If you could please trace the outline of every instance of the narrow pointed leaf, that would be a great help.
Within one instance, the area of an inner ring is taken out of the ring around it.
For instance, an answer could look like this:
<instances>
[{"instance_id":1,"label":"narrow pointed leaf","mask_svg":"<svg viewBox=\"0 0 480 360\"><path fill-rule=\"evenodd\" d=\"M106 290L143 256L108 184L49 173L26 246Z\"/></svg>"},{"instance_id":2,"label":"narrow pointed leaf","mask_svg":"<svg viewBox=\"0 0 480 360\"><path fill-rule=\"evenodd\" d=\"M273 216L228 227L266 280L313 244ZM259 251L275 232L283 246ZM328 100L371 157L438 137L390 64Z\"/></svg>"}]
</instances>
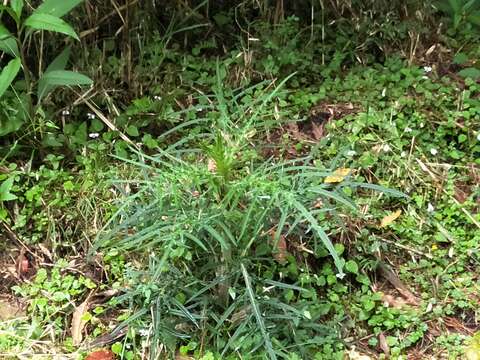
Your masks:
<instances>
[{"instance_id":1,"label":"narrow pointed leaf","mask_svg":"<svg viewBox=\"0 0 480 360\"><path fill-rule=\"evenodd\" d=\"M52 15L57 17L61 17L69 13L72 9L84 1L82 0L45 0L33 13L40 14L47 14Z\"/></svg>"},{"instance_id":2,"label":"narrow pointed leaf","mask_svg":"<svg viewBox=\"0 0 480 360\"><path fill-rule=\"evenodd\" d=\"M24 4L24 1L22 0L11 0L11 7L15 13L17 17L18 20L20 20Z\"/></svg>"},{"instance_id":3,"label":"narrow pointed leaf","mask_svg":"<svg viewBox=\"0 0 480 360\"><path fill-rule=\"evenodd\" d=\"M44 74L54 71L60 70L64 70L68 62L70 55L71 51L71 47L66 47L48 66ZM38 91L37 95L40 100L54 89L55 85L48 85L43 77L39 80L38 87Z\"/></svg>"},{"instance_id":4,"label":"narrow pointed leaf","mask_svg":"<svg viewBox=\"0 0 480 360\"><path fill-rule=\"evenodd\" d=\"M0 97L2 96L11 84L15 78L19 71L21 66L21 61L17 58L12 60L5 66L0 74Z\"/></svg>"},{"instance_id":5,"label":"narrow pointed leaf","mask_svg":"<svg viewBox=\"0 0 480 360\"><path fill-rule=\"evenodd\" d=\"M17 43L15 39L11 33L2 25L0 23L0 50L6 53L15 57L19 57L19 51Z\"/></svg>"},{"instance_id":6,"label":"narrow pointed leaf","mask_svg":"<svg viewBox=\"0 0 480 360\"><path fill-rule=\"evenodd\" d=\"M43 75L41 79L45 84L47 86L65 86L86 85L90 85L94 82L88 77L82 74L76 72L64 70L54 70L48 72Z\"/></svg>"},{"instance_id":7,"label":"narrow pointed leaf","mask_svg":"<svg viewBox=\"0 0 480 360\"><path fill-rule=\"evenodd\" d=\"M36 30L45 30L64 34L69 36L75 39L79 40L78 36L75 32L73 28L67 23L60 18L49 14L39 13L34 13L24 21L25 26L29 27Z\"/></svg>"}]
</instances>

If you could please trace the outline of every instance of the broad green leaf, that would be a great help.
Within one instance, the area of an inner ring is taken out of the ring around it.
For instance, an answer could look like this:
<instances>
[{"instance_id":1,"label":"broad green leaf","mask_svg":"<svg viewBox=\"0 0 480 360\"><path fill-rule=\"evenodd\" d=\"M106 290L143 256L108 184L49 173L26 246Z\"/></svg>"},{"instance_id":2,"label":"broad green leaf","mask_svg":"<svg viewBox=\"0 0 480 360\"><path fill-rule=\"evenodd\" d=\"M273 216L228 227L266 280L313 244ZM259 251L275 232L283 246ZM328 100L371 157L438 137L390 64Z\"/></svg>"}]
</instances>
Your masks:
<instances>
[{"instance_id":1,"label":"broad green leaf","mask_svg":"<svg viewBox=\"0 0 480 360\"><path fill-rule=\"evenodd\" d=\"M450 6L455 13L459 13L461 10L461 1L459 0L448 0L448 2L450 5Z\"/></svg>"},{"instance_id":2,"label":"broad green leaf","mask_svg":"<svg viewBox=\"0 0 480 360\"><path fill-rule=\"evenodd\" d=\"M472 67L467 68L463 69L457 73L459 75L465 78L470 78L474 80L476 80L480 78L480 70L476 68Z\"/></svg>"},{"instance_id":3,"label":"broad green leaf","mask_svg":"<svg viewBox=\"0 0 480 360\"><path fill-rule=\"evenodd\" d=\"M70 55L71 51L71 47L66 47L48 66L44 74L54 71L60 70L64 70L68 62ZM37 94L39 100L40 100L54 89L55 85L48 85L43 77L39 81L38 85Z\"/></svg>"},{"instance_id":4,"label":"broad green leaf","mask_svg":"<svg viewBox=\"0 0 480 360\"><path fill-rule=\"evenodd\" d=\"M19 21L18 17L16 13L12 7L10 6L0 5L0 13L2 13L4 11L8 13L12 19L14 19L17 24Z\"/></svg>"},{"instance_id":5,"label":"broad green leaf","mask_svg":"<svg viewBox=\"0 0 480 360\"><path fill-rule=\"evenodd\" d=\"M0 186L0 201L8 201L17 199L17 196L16 196L10 192L13 185L14 179L14 177L10 177L2 182Z\"/></svg>"},{"instance_id":6,"label":"broad green leaf","mask_svg":"<svg viewBox=\"0 0 480 360\"><path fill-rule=\"evenodd\" d=\"M52 15L57 17L61 17L69 13L72 9L84 1L82 0L45 0L34 12L34 14L47 14Z\"/></svg>"},{"instance_id":7,"label":"broad green leaf","mask_svg":"<svg viewBox=\"0 0 480 360\"><path fill-rule=\"evenodd\" d=\"M0 74L0 97L1 97L11 84L15 78L19 71L21 66L21 62L20 59L16 58L12 60L5 66Z\"/></svg>"},{"instance_id":8,"label":"broad green leaf","mask_svg":"<svg viewBox=\"0 0 480 360\"><path fill-rule=\"evenodd\" d=\"M44 81L46 86L63 86L86 85L90 85L94 82L88 77L82 74L76 72L64 70L54 70L45 73L42 77L41 81Z\"/></svg>"},{"instance_id":9,"label":"broad green leaf","mask_svg":"<svg viewBox=\"0 0 480 360\"><path fill-rule=\"evenodd\" d=\"M18 20L20 20L24 4L24 1L22 0L11 0L10 5L16 15Z\"/></svg>"},{"instance_id":10,"label":"broad green leaf","mask_svg":"<svg viewBox=\"0 0 480 360\"><path fill-rule=\"evenodd\" d=\"M57 70L64 70L68 62L71 52L71 48L72 47L68 46L50 63L45 71L45 73Z\"/></svg>"},{"instance_id":11,"label":"broad green leaf","mask_svg":"<svg viewBox=\"0 0 480 360\"><path fill-rule=\"evenodd\" d=\"M467 16L466 20L470 23L471 23L477 26L480 26L480 12L478 11L475 12Z\"/></svg>"},{"instance_id":12,"label":"broad green leaf","mask_svg":"<svg viewBox=\"0 0 480 360\"><path fill-rule=\"evenodd\" d=\"M13 133L20 129L25 122L26 114L22 107L23 105L19 103L15 109L11 105L6 109L2 109L4 113L0 117L0 138L8 134Z\"/></svg>"},{"instance_id":13,"label":"broad green leaf","mask_svg":"<svg viewBox=\"0 0 480 360\"><path fill-rule=\"evenodd\" d=\"M73 28L67 23L60 18L49 14L39 13L34 13L24 21L25 26L38 30L45 30L64 34L79 40L78 36L75 32Z\"/></svg>"},{"instance_id":14,"label":"broad green leaf","mask_svg":"<svg viewBox=\"0 0 480 360\"><path fill-rule=\"evenodd\" d=\"M17 43L14 37L4 26L0 24L0 50L6 53L15 57L19 57L19 51Z\"/></svg>"},{"instance_id":15,"label":"broad green leaf","mask_svg":"<svg viewBox=\"0 0 480 360\"><path fill-rule=\"evenodd\" d=\"M359 270L359 268L357 264L354 260L350 260L345 263L345 269L349 272L354 274L358 274Z\"/></svg>"},{"instance_id":16,"label":"broad green leaf","mask_svg":"<svg viewBox=\"0 0 480 360\"><path fill-rule=\"evenodd\" d=\"M458 65L462 65L468 62L468 55L465 54L465 53L459 52L461 53L456 54L453 59L453 63Z\"/></svg>"}]
</instances>

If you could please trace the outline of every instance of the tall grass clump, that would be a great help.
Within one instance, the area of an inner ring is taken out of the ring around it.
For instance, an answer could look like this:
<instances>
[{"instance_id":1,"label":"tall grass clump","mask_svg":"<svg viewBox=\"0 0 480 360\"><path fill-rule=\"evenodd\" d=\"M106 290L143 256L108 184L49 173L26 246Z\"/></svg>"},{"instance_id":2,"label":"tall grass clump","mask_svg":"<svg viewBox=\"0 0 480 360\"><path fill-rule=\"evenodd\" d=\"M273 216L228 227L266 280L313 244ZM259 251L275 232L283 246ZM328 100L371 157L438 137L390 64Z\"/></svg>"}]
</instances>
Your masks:
<instances>
[{"instance_id":1,"label":"tall grass clump","mask_svg":"<svg viewBox=\"0 0 480 360\"><path fill-rule=\"evenodd\" d=\"M355 211L355 205L340 188L322 182L331 171L320 169L311 157L284 161L265 160L258 153L257 144L274 125L274 101L285 95L281 89L287 79L276 88L263 83L241 91L223 90L221 84L225 74L219 67L217 84L213 96L201 96L194 107L198 117L167 132L165 137L190 130L179 141L160 149L156 155L137 154L137 160L124 160L138 167L138 179L117 182L117 186L130 188L130 193L119 205L118 210L97 240L94 249L134 251L136 260L145 264L128 273L131 283L130 290L117 300L129 302L138 315L131 319L151 318L144 324L151 324L150 349L152 358L162 350L173 351L181 344L194 342L200 352L206 347L216 350L223 357L229 354L266 354L272 359L296 350L308 358L311 351L335 335L336 328L322 324L322 301L313 293L298 302L291 300L306 290L288 274L297 271L297 262L325 262L325 254L331 255L336 275L342 279L344 261L337 252L320 222L341 209ZM304 251L293 249L289 242L298 244Z\"/></svg>"}]
</instances>

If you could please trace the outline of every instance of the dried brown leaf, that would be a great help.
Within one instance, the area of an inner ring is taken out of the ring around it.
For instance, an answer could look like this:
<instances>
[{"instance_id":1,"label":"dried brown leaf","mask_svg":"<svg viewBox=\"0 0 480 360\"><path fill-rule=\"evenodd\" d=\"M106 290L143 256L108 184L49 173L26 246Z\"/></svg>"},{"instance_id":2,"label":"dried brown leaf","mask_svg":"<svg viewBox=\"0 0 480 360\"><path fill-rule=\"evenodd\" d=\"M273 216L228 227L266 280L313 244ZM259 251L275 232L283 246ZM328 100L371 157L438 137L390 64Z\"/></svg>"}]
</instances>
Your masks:
<instances>
[{"instance_id":1,"label":"dried brown leaf","mask_svg":"<svg viewBox=\"0 0 480 360\"><path fill-rule=\"evenodd\" d=\"M383 228L388 226L392 224L401 214L403 212L400 210L398 210L386 216L382 219L381 224L380 226Z\"/></svg>"},{"instance_id":2,"label":"dried brown leaf","mask_svg":"<svg viewBox=\"0 0 480 360\"><path fill-rule=\"evenodd\" d=\"M71 328L72 342L74 346L78 346L82 341L83 337L82 332L86 322L83 319L83 317L88 310L88 299L78 306L75 310L72 317Z\"/></svg>"},{"instance_id":3,"label":"dried brown leaf","mask_svg":"<svg viewBox=\"0 0 480 360\"><path fill-rule=\"evenodd\" d=\"M390 354L390 348L388 344L385 336L382 331L381 333L380 331L379 338L379 343L380 347L386 356L388 358Z\"/></svg>"},{"instance_id":4,"label":"dried brown leaf","mask_svg":"<svg viewBox=\"0 0 480 360\"><path fill-rule=\"evenodd\" d=\"M114 360L115 358L115 356L113 352L109 350L105 350L101 349L103 350L98 350L91 353L84 359L87 360Z\"/></svg>"}]
</instances>

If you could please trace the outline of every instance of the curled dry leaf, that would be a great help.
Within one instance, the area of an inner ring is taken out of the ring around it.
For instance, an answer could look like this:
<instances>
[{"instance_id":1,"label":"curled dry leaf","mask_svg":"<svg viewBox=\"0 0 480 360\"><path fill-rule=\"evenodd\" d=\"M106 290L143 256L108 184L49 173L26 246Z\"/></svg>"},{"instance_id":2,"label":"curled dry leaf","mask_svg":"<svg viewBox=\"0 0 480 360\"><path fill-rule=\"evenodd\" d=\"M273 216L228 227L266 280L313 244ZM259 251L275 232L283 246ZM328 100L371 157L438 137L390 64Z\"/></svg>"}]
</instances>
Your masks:
<instances>
[{"instance_id":1,"label":"curled dry leaf","mask_svg":"<svg viewBox=\"0 0 480 360\"><path fill-rule=\"evenodd\" d=\"M386 306L394 308L399 309L407 305L407 303L403 298L399 297L395 297L391 295L382 294L382 301L384 304Z\"/></svg>"},{"instance_id":2,"label":"curled dry leaf","mask_svg":"<svg viewBox=\"0 0 480 360\"><path fill-rule=\"evenodd\" d=\"M194 358L186 355L177 354L175 357L175 360L194 360Z\"/></svg>"},{"instance_id":3,"label":"curled dry leaf","mask_svg":"<svg viewBox=\"0 0 480 360\"><path fill-rule=\"evenodd\" d=\"M385 335L384 336L383 332L380 332L379 337L379 343L380 347L386 356L388 358L390 354L390 348L388 344Z\"/></svg>"},{"instance_id":4,"label":"curled dry leaf","mask_svg":"<svg viewBox=\"0 0 480 360\"><path fill-rule=\"evenodd\" d=\"M83 337L82 332L86 322L83 318L84 314L87 312L88 308L88 299L87 299L75 309L72 317L71 328L72 342L74 346L78 346L82 341Z\"/></svg>"},{"instance_id":5,"label":"curled dry leaf","mask_svg":"<svg viewBox=\"0 0 480 360\"><path fill-rule=\"evenodd\" d=\"M400 210L398 210L386 216L382 219L381 224L380 226L383 228L388 226L394 222L401 214L403 212Z\"/></svg>"},{"instance_id":6,"label":"curled dry leaf","mask_svg":"<svg viewBox=\"0 0 480 360\"><path fill-rule=\"evenodd\" d=\"M397 274L393 271L386 265L383 263L379 263L378 268L380 273L389 283L393 285L398 292L402 295L408 305L418 306L420 304L420 300L414 295L400 279ZM400 304L397 297L396 301Z\"/></svg>"},{"instance_id":7,"label":"curled dry leaf","mask_svg":"<svg viewBox=\"0 0 480 360\"><path fill-rule=\"evenodd\" d=\"M349 168L338 168L330 175L325 178L324 183L339 183L343 181L351 172L352 170Z\"/></svg>"},{"instance_id":8,"label":"curled dry leaf","mask_svg":"<svg viewBox=\"0 0 480 360\"><path fill-rule=\"evenodd\" d=\"M288 253L287 247L287 243L284 235L280 235L280 236L276 245L276 249L274 249L274 253L273 256L275 260L281 264L285 264Z\"/></svg>"},{"instance_id":9,"label":"curled dry leaf","mask_svg":"<svg viewBox=\"0 0 480 360\"><path fill-rule=\"evenodd\" d=\"M27 273L29 269L29 263L28 259L26 255L25 249L22 248L16 260L16 266L17 274L20 278L21 277Z\"/></svg>"},{"instance_id":10,"label":"curled dry leaf","mask_svg":"<svg viewBox=\"0 0 480 360\"><path fill-rule=\"evenodd\" d=\"M351 346L353 347L347 352L347 359L352 360L372 360L372 358L370 356L362 354L355 350L355 347Z\"/></svg>"},{"instance_id":11,"label":"curled dry leaf","mask_svg":"<svg viewBox=\"0 0 480 360\"><path fill-rule=\"evenodd\" d=\"M207 166L208 171L212 173L215 173L217 169L216 162L212 159L208 159Z\"/></svg>"}]
</instances>

